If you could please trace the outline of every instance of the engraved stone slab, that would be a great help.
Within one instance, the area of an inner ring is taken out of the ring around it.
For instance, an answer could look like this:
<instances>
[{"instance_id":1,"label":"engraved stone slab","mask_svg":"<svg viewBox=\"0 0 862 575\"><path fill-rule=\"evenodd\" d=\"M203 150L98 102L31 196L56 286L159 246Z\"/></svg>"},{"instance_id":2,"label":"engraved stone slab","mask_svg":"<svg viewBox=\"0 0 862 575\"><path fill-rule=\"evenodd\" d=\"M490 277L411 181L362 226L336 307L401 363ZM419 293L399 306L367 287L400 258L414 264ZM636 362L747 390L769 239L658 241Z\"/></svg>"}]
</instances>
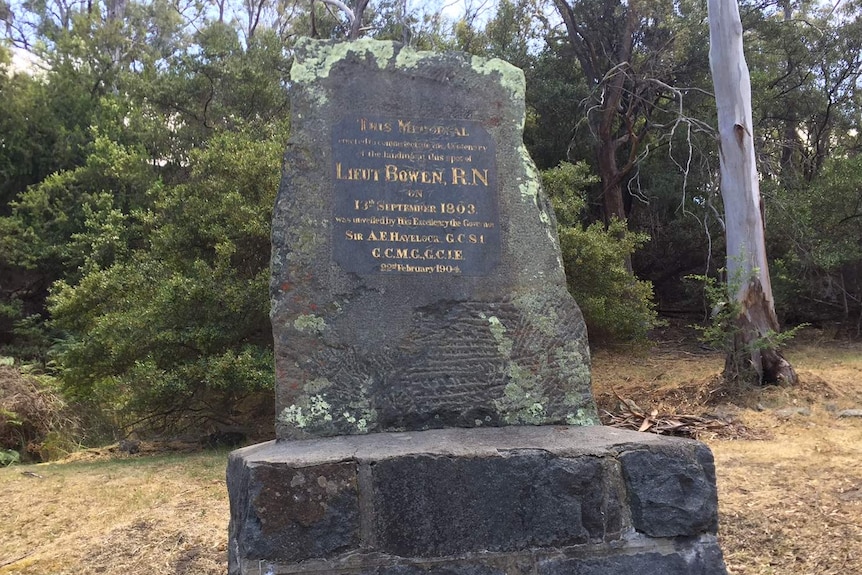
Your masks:
<instances>
[{"instance_id":1,"label":"engraved stone slab","mask_svg":"<svg viewBox=\"0 0 862 575\"><path fill-rule=\"evenodd\" d=\"M271 295L276 361L277 435L281 439L435 428L567 423L580 426L599 423L590 390L589 357L584 321L576 304L566 290L553 213L540 190L539 176L523 145L524 81L521 71L501 61L461 55L419 52L394 43L365 40L343 43L307 40L297 43L291 76L292 130L274 214Z\"/></svg>"}]
</instances>

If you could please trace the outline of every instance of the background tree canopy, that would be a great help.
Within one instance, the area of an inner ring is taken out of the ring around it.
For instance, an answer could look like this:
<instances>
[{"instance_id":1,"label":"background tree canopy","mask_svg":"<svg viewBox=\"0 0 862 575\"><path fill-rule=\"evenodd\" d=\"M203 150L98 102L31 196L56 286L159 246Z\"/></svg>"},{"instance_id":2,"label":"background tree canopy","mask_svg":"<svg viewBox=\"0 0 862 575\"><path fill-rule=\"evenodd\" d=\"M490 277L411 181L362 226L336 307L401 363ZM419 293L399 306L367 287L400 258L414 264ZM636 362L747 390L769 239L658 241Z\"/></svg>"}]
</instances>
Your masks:
<instances>
[{"instance_id":1,"label":"background tree canopy","mask_svg":"<svg viewBox=\"0 0 862 575\"><path fill-rule=\"evenodd\" d=\"M290 126L287 94L292 44L298 36L345 38L351 27L343 12L320 0L174 2L169 0L43 1L0 0L0 103L0 354L41 366L90 420L92 433L113 434L184 427L203 432L242 424L273 384L267 295L270 215ZM709 74L705 2L620 2L616 0L501 0L480 10L443 11L443 4L382 0L356 3L360 34L436 50L456 49L506 59L525 70L529 113L524 135L556 208L570 288L584 309L594 344L643 339L661 316L704 317L704 295L682 279L689 274L716 275L723 264L722 207L718 197L715 105ZM862 327L862 205L859 74L862 69L862 11L857 0L827 6L789 1L752 3L740 4L754 91L754 121L778 311L784 321L838 327L858 336ZM19 63L21 54L35 56L27 66Z\"/></svg>"}]
</instances>

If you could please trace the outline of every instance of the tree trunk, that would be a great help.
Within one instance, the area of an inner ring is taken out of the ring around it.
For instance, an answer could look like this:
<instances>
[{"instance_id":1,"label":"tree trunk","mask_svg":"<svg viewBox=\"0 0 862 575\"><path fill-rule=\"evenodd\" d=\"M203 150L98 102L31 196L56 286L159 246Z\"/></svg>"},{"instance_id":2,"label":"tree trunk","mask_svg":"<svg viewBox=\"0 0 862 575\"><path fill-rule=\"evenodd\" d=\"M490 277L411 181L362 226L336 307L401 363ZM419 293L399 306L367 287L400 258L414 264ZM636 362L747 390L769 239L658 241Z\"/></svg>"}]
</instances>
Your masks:
<instances>
[{"instance_id":1,"label":"tree trunk","mask_svg":"<svg viewBox=\"0 0 862 575\"><path fill-rule=\"evenodd\" d=\"M362 27L363 14L370 0L356 0L356 4L353 10L354 18L350 24L350 30L348 35L348 39L353 40L359 38Z\"/></svg>"},{"instance_id":2,"label":"tree trunk","mask_svg":"<svg viewBox=\"0 0 862 575\"><path fill-rule=\"evenodd\" d=\"M599 142L597 151L598 167L602 188L602 205L605 224L608 224L615 218L625 222L627 218L622 193L622 189L615 156L615 148L611 143Z\"/></svg>"},{"instance_id":3,"label":"tree trunk","mask_svg":"<svg viewBox=\"0 0 862 575\"><path fill-rule=\"evenodd\" d=\"M727 357L725 375L732 377L756 378L760 383L779 382L796 383L797 377L792 367L774 348L769 346L766 337L779 329L774 307L765 247L764 224L755 159L752 118L750 76L743 52L742 27L736 0L708 0L710 35L710 61L718 113L721 187L725 213L727 256L727 274L731 295L739 306L733 349Z\"/></svg>"},{"instance_id":4,"label":"tree trunk","mask_svg":"<svg viewBox=\"0 0 862 575\"><path fill-rule=\"evenodd\" d=\"M596 147L597 167L602 186L602 205L603 217L606 225L615 218L625 222L628 216L624 199L622 184L626 176L635 166L636 153L630 151L624 161L617 157L624 144L637 149L637 144L631 134L622 138L617 124L625 126L627 119L622 111L627 106L622 103L629 87L626 80L630 74L635 35L640 19L638 7L634 1L625 4L624 24L616 31L616 38L596 38L588 35L589 24L579 20L571 3L565 0L555 0L555 5L566 26L568 40L587 78L596 84L601 91L595 110L588 115L592 130L596 137ZM613 54L603 53L608 46L613 47ZM601 48L597 50L595 43L602 44ZM613 73L608 67L616 69Z\"/></svg>"}]
</instances>

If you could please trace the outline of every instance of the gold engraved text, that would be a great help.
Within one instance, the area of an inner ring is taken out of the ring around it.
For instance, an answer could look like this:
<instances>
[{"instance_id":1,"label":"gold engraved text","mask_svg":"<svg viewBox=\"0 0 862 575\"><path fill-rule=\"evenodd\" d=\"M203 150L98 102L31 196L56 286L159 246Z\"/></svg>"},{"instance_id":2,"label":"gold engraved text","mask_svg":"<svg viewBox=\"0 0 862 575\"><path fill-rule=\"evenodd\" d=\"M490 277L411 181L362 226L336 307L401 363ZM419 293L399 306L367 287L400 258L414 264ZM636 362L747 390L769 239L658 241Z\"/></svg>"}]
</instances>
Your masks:
<instances>
[{"instance_id":1,"label":"gold engraved text","mask_svg":"<svg viewBox=\"0 0 862 575\"><path fill-rule=\"evenodd\" d=\"M379 169L371 168L350 168L344 167L339 161L336 165L336 179L339 180L366 181L380 181L380 176Z\"/></svg>"}]
</instances>

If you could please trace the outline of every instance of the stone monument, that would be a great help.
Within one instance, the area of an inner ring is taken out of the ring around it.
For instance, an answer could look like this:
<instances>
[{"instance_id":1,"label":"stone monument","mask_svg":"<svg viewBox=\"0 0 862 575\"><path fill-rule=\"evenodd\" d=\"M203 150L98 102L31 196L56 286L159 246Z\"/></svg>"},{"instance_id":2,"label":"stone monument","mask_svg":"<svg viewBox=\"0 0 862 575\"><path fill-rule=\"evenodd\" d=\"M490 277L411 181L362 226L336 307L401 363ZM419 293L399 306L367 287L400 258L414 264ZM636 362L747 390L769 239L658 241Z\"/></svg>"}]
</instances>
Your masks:
<instances>
[{"instance_id":1,"label":"stone monument","mask_svg":"<svg viewBox=\"0 0 862 575\"><path fill-rule=\"evenodd\" d=\"M702 444L600 427L590 388L589 353L583 316L566 289L554 215L540 189L540 178L523 144L524 80L521 71L503 62L464 55L419 52L394 43L363 40L347 43L306 40L297 43L291 77L292 129L274 215L271 294L276 363L276 441L235 451L227 464L230 499L229 573L324 573L360 575L538 575L635 573L720 575L726 573L717 541L717 501L711 452Z\"/></svg>"}]
</instances>

